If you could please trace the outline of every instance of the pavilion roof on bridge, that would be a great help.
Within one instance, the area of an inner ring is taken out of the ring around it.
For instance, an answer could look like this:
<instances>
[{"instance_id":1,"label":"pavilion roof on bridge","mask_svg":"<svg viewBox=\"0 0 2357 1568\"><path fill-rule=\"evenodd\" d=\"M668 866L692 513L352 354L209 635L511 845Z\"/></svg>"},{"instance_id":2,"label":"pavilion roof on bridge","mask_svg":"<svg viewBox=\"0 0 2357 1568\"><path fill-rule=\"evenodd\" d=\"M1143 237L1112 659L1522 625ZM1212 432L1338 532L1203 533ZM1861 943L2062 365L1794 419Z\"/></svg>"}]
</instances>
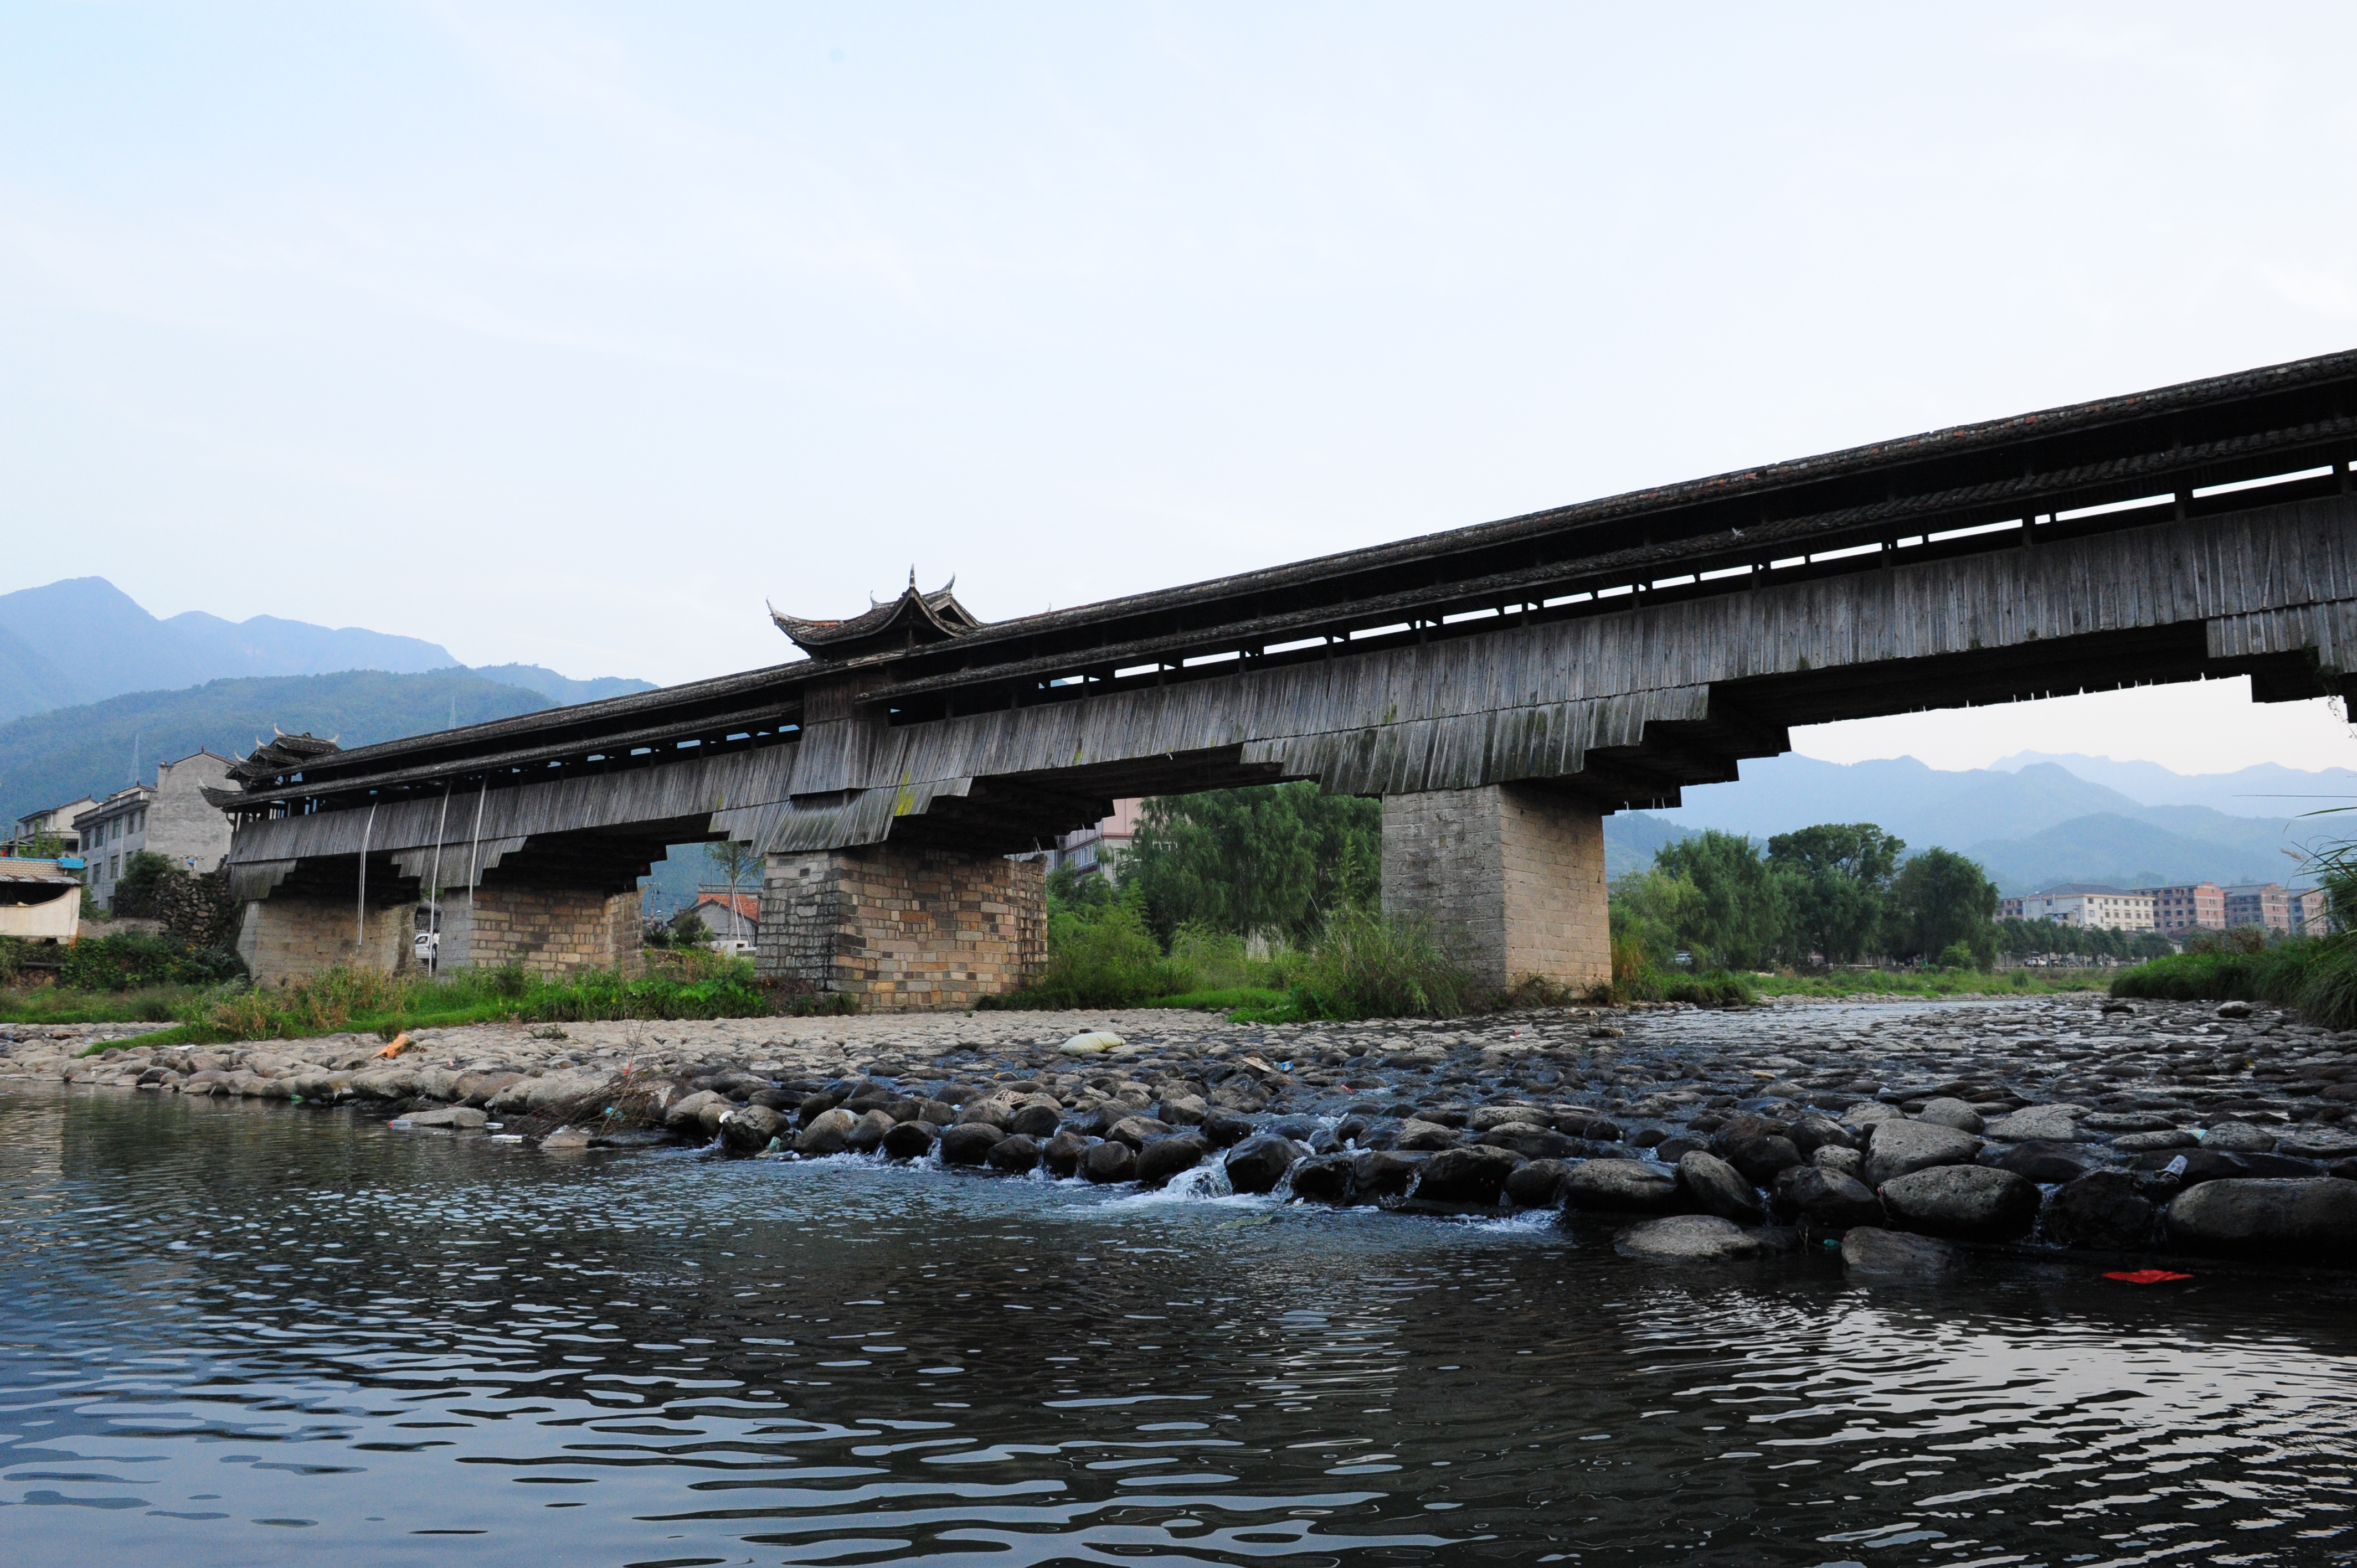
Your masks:
<instances>
[{"instance_id":1,"label":"pavilion roof on bridge","mask_svg":"<svg viewBox=\"0 0 2357 1568\"><path fill-rule=\"evenodd\" d=\"M773 622L812 659L834 662L944 641L979 628L983 623L957 602L952 591L955 580L929 594L917 588L913 571L902 595L853 618L840 620L806 620L770 608Z\"/></svg>"}]
</instances>

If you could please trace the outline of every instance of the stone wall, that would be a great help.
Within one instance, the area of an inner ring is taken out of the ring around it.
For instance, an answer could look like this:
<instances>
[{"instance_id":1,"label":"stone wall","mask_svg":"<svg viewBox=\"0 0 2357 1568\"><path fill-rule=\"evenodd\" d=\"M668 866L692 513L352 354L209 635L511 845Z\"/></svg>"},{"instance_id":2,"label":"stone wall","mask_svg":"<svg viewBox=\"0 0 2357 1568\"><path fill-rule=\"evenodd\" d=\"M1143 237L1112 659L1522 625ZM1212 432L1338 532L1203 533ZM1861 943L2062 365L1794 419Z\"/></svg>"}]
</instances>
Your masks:
<instances>
[{"instance_id":1,"label":"stone wall","mask_svg":"<svg viewBox=\"0 0 2357 1568\"><path fill-rule=\"evenodd\" d=\"M888 843L870 846L769 856L765 875L756 966L765 979L806 983L823 992L855 996L868 1010L947 1010L971 1007L978 997L1018 990L1045 959L1044 871L1042 862Z\"/></svg>"},{"instance_id":2,"label":"stone wall","mask_svg":"<svg viewBox=\"0 0 2357 1568\"><path fill-rule=\"evenodd\" d=\"M1581 991L1611 976L1601 815L1568 796L1531 784L1385 796L1383 802L1383 904L1387 916L1430 918L1443 942L1486 987L1501 988L1530 975Z\"/></svg>"},{"instance_id":3,"label":"stone wall","mask_svg":"<svg viewBox=\"0 0 2357 1568\"><path fill-rule=\"evenodd\" d=\"M373 907L368 910L364 940L359 940L356 900L350 897L325 897L282 890L272 897L246 904L235 947L258 984L274 986L339 964L387 972L402 968L411 961L412 906Z\"/></svg>"},{"instance_id":4,"label":"stone wall","mask_svg":"<svg viewBox=\"0 0 2357 1568\"><path fill-rule=\"evenodd\" d=\"M638 968L641 961L640 897L636 891L610 895L599 889L500 885L490 881L475 890L471 924L467 920L463 890L452 898L446 913L442 968L518 966L537 976L554 979L582 969Z\"/></svg>"},{"instance_id":5,"label":"stone wall","mask_svg":"<svg viewBox=\"0 0 2357 1568\"><path fill-rule=\"evenodd\" d=\"M441 966L444 973L462 967L518 965L530 973L552 979L589 967L636 970L641 962L638 894L608 894L601 890L488 885L478 889L471 927L468 921L464 892L457 892L445 914ZM350 897L326 897L283 887L267 898L246 904L236 945L258 983L274 985L339 964L389 972L414 969L414 900L370 908L364 945L356 945L356 902Z\"/></svg>"}]
</instances>

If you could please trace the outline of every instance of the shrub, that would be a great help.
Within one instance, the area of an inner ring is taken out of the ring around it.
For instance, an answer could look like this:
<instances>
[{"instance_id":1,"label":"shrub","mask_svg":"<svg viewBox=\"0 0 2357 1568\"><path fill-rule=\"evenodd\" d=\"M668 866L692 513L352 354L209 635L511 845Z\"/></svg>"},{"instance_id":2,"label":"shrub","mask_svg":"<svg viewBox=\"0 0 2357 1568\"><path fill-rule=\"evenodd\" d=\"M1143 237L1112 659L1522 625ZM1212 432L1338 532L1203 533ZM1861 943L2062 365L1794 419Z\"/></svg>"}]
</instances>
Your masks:
<instances>
[{"instance_id":1,"label":"shrub","mask_svg":"<svg viewBox=\"0 0 2357 1568\"><path fill-rule=\"evenodd\" d=\"M1304 1017L1340 1019L1410 1016L1449 1017L1466 1013L1474 989L1471 976L1442 950L1426 922L1389 918L1372 910L1351 908L1331 916L1309 954L1301 978L1289 993Z\"/></svg>"},{"instance_id":2,"label":"shrub","mask_svg":"<svg viewBox=\"0 0 2357 1568\"><path fill-rule=\"evenodd\" d=\"M78 941L68 948L59 974L59 984L71 990L121 992L141 984L207 985L242 977L246 972L244 963L233 951L214 948L192 948L171 937L132 932Z\"/></svg>"},{"instance_id":3,"label":"shrub","mask_svg":"<svg viewBox=\"0 0 2357 1568\"><path fill-rule=\"evenodd\" d=\"M2347 936L2293 940L2256 948L2241 933L2228 932L2204 949L2149 961L2121 972L2111 983L2113 995L2180 1001L2258 1001L2293 1008L2321 1027L2342 1029L2357 1026L2357 940Z\"/></svg>"},{"instance_id":4,"label":"shrub","mask_svg":"<svg viewBox=\"0 0 2357 1568\"><path fill-rule=\"evenodd\" d=\"M1035 983L1016 997L990 999L1004 1005L1040 1007L1127 1007L1194 988L1194 972L1163 955L1134 903L1109 903L1086 914L1060 914L1050 922L1049 960Z\"/></svg>"}]
</instances>

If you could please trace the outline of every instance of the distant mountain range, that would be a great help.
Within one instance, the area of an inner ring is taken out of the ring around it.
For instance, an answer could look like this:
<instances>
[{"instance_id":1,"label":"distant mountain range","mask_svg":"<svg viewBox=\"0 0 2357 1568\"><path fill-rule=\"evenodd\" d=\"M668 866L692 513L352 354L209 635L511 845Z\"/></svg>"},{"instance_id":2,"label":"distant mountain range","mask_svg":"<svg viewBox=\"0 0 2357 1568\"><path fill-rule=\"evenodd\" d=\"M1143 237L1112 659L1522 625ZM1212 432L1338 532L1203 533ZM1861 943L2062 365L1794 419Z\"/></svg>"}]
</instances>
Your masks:
<instances>
[{"instance_id":1,"label":"distant mountain range","mask_svg":"<svg viewBox=\"0 0 2357 1568\"><path fill-rule=\"evenodd\" d=\"M1919 849L1934 845L1961 851L1979 862L2009 896L2072 881L2136 886L2185 881L2303 883L2298 856L2316 841L2357 835L2357 817L2301 818L2298 812L2357 800L2357 774L2344 768L2309 772L2266 764L2226 774L2185 777L2154 764L2022 754L1987 770L1938 771L1910 757L1841 765L1794 755L1743 764L1740 782L1687 789L1676 811L1619 813L1606 820L1608 875L1642 868L1663 842L1708 827L1763 839L1816 822L1873 822Z\"/></svg>"},{"instance_id":2,"label":"distant mountain range","mask_svg":"<svg viewBox=\"0 0 2357 1568\"><path fill-rule=\"evenodd\" d=\"M540 693L454 668L419 673L360 671L331 674L217 681L188 690L125 693L94 703L25 716L0 725L0 819L11 824L17 816L90 794L102 798L131 782L135 754L144 781L154 782L156 764L205 748L234 758L278 729L337 737L347 747L537 711L555 704Z\"/></svg>"},{"instance_id":3,"label":"distant mountain range","mask_svg":"<svg viewBox=\"0 0 2357 1568\"><path fill-rule=\"evenodd\" d=\"M93 575L0 595L0 721L93 703L126 693L155 693L225 679L370 671L410 674L465 668L445 649L421 639L354 628L334 628L263 615L236 623L196 610L159 620L103 578ZM651 682L619 677L578 682L536 666L510 664L479 671L490 680L532 690L555 703L571 703L651 689Z\"/></svg>"}]
</instances>

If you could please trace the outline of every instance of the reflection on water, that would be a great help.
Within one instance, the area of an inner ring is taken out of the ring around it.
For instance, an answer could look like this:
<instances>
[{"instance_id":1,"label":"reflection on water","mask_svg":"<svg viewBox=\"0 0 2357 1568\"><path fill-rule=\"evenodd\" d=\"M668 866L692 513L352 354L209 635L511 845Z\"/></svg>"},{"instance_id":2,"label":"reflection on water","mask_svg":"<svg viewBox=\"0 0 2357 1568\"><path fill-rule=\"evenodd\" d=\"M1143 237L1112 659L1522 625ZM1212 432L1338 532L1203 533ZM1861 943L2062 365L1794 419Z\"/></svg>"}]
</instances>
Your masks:
<instances>
[{"instance_id":1,"label":"reflection on water","mask_svg":"<svg viewBox=\"0 0 2357 1568\"><path fill-rule=\"evenodd\" d=\"M1065 1184L827 1163L719 1162L683 1154L556 1155L281 1107L39 1090L0 1096L6 1341L0 1374L0 1534L12 1563L250 1563L340 1552L350 1560L637 1564L1201 1563L2324 1563L2357 1561L2349 1512L2357 1420L2350 1288L2222 1274L2166 1293L2109 1283L2069 1262L1940 1287L1854 1287L1821 1255L1722 1270L1630 1264L1587 1234L1525 1219L1470 1223L1287 1207L1215 1190L1143 1198Z\"/></svg>"}]
</instances>

